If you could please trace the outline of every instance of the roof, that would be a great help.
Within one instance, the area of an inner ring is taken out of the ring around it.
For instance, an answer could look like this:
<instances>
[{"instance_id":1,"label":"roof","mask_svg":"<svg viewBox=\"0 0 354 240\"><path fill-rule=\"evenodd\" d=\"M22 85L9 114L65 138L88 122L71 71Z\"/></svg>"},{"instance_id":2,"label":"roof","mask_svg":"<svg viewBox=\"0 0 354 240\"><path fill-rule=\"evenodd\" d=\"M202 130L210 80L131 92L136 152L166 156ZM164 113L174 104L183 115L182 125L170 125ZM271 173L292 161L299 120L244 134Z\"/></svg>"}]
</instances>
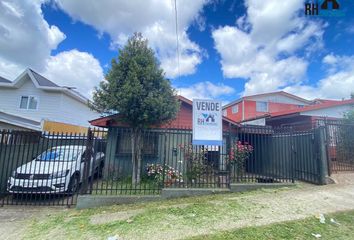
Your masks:
<instances>
[{"instance_id":1,"label":"roof","mask_svg":"<svg viewBox=\"0 0 354 240\"><path fill-rule=\"evenodd\" d=\"M26 79L25 76L28 76L29 78L38 89L46 90L47 91L59 91L75 99L84 104L87 104L89 100L84 96L78 92L69 87L66 87L60 86L49 80L43 76L33 70L29 68L27 68L24 72L17 77L14 81L1 81L0 79L0 87L13 88L19 88Z\"/></svg>"},{"instance_id":2,"label":"roof","mask_svg":"<svg viewBox=\"0 0 354 240\"><path fill-rule=\"evenodd\" d=\"M107 126L107 123L111 120L119 118L119 113L115 114L114 114L96 119L89 121L90 124L94 126L98 126L103 127ZM184 96L178 95L177 98L180 101L187 104L188 105L192 106L193 102ZM222 118L223 122L224 121L231 124L235 125L240 126L240 124L224 116Z\"/></svg>"},{"instance_id":3,"label":"roof","mask_svg":"<svg viewBox=\"0 0 354 240\"><path fill-rule=\"evenodd\" d=\"M277 92L273 92L258 94L246 96L243 97L229 103L222 108L224 109L230 106L240 102L244 100L249 100L255 97L262 96L266 96L279 94L285 96L289 97L290 98L295 99L302 102L309 104L312 102L308 100L292 94L288 93L284 91L275 91Z\"/></svg>"},{"instance_id":4,"label":"roof","mask_svg":"<svg viewBox=\"0 0 354 240\"><path fill-rule=\"evenodd\" d=\"M8 124L13 125L20 127L37 131L40 131L41 129L41 122L36 121L31 119L26 118L12 114L10 114L0 111L0 122L3 122Z\"/></svg>"},{"instance_id":5,"label":"roof","mask_svg":"<svg viewBox=\"0 0 354 240\"><path fill-rule=\"evenodd\" d=\"M270 116L273 117L288 115L293 114L315 110L328 108L345 105L352 104L354 105L354 99L348 99L350 100L336 101L330 101L319 104L313 105L303 106L305 107L291 110L282 111L278 112L270 113Z\"/></svg>"},{"instance_id":6,"label":"roof","mask_svg":"<svg viewBox=\"0 0 354 240\"><path fill-rule=\"evenodd\" d=\"M37 82L39 86L50 87L59 87L58 85L49 80L43 76L39 74L31 69L29 69L33 75L33 76Z\"/></svg>"},{"instance_id":7,"label":"roof","mask_svg":"<svg viewBox=\"0 0 354 240\"><path fill-rule=\"evenodd\" d=\"M0 83L11 83L11 81L4 78L0 76Z\"/></svg>"}]
</instances>

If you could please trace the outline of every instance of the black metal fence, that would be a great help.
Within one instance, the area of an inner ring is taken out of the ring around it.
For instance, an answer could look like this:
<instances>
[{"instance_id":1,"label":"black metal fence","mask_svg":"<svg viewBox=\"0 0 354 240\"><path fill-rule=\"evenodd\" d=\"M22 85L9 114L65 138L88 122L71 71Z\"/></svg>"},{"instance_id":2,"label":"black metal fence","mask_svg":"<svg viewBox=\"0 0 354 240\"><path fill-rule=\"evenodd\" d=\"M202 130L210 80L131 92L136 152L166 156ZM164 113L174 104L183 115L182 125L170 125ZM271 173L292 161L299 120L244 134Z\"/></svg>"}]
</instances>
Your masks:
<instances>
[{"instance_id":1,"label":"black metal fence","mask_svg":"<svg viewBox=\"0 0 354 240\"><path fill-rule=\"evenodd\" d=\"M104 145L102 138L94 135L90 142L87 134L75 134L43 133L27 131L14 131L2 130L0 133L0 204L42 205L71 205L75 204L80 187L85 184L86 180L100 177L99 167L103 167L104 157L104 153L99 154L96 149L87 148L93 143L96 145ZM92 169L86 170L85 167L91 165L87 163L92 163ZM97 156L92 155L93 152L97 152Z\"/></svg>"},{"instance_id":2,"label":"black metal fence","mask_svg":"<svg viewBox=\"0 0 354 240\"><path fill-rule=\"evenodd\" d=\"M339 121L324 120L319 122L319 125L324 125L326 129L327 142L327 155L329 166L330 173L336 173L344 171L354 171L354 123L344 120Z\"/></svg>"},{"instance_id":3,"label":"black metal fence","mask_svg":"<svg viewBox=\"0 0 354 240\"><path fill-rule=\"evenodd\" d=\"M299 180L319 184L324 184L323 177L327 170L327 158L329 171L353 170L354 145L353 133L354 125L335 122L317 123L316 127L300 131L290 127L275 128L256 126L231 126L223 132L223 146L192 146L192 131L188 129L145 129L140 133L141 143L140 165L132 166L132 129L113 127L107 130L97 129L89 130L87 134L42 134L37 132L15 131L0 131L0 204L69 205L75 204L78 194L114 195L149 194L159 194L162 188L229 188L232 183L269 183L292 182ZM139 176L133 182L133 175Z\"/></svg>"}]
</instances>

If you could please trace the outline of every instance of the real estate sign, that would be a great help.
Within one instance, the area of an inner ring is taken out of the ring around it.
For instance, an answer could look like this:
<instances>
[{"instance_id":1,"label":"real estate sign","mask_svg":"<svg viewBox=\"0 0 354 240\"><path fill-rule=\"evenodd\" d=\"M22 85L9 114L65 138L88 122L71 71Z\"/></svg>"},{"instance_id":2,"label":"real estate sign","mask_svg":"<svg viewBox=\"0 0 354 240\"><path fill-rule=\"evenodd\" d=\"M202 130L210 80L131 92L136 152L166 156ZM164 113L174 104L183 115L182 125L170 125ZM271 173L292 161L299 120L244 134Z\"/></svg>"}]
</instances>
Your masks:
<instances>
[{"instance_id":1,"label":"real estate sign","mask_svg":"<svg viewBox=\"0 0 354 240\"><path fill-rule=\"evenodd\" d=\"M222 105L220 101L195 99L193 101L193 145L215 145L222 146Z\"/></svg>"}]
</instances>

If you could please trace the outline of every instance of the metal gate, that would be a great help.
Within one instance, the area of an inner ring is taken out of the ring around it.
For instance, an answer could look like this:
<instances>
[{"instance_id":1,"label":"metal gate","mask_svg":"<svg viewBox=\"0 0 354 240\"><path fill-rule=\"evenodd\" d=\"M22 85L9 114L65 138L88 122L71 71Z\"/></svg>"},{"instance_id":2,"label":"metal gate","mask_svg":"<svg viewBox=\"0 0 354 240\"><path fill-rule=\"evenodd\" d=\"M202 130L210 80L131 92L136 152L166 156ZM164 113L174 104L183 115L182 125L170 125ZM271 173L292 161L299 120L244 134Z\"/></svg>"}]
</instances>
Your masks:
<instances>
[{"instance_id":1,"label":"metal gate","mask_svg":"<svg viewBox=\"0 0 354 240\"><path fill-rule=\"evenodd\" d=\"M327 158L329 162L329 174L343 172L354 171L354 124L350 122L345 121L332 121L326 120L321 122L326 126L326 140L327 154Z\"/></svg>"},{"instance_id":2,"label":"metal gate","mask_svg":"<svg viewBox=\"0 0 354 240\"><path fill-rule=\"evenodd\" d=\"M95 179L99 177L104 161L104 154L97 151L92 147L98 145L99 140L89 132L89 134L75 134L43 133L27 131L16 131L2 130L0 133L0 205L74 205L81 188L87 186L89 179Z\"/></svg>"}]
</instances>

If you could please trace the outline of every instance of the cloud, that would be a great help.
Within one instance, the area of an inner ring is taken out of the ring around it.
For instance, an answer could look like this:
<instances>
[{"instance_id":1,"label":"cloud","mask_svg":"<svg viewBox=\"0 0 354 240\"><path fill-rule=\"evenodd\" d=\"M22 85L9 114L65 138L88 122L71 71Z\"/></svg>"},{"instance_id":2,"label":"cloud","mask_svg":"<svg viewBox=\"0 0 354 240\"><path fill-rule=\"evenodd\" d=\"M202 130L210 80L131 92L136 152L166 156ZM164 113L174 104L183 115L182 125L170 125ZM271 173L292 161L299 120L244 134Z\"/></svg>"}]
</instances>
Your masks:
<instances>
[{"instance_id":1,"label":"cloud","mask_svg":"<svg viewBox=\"0 0 354 240\"><path fill-rule=\"evenodd\" d=\"M243 78L248 80L245 85L245 90L243 94L247 95L276 90L293 85L297 85L301 84L306 75L308 64L307 56L311 55L312 51L316 50L323 47L322 38L324 25L320 22L309 20L299 16L299 11L303 10L303 0L297 0L282 1L272 0L264 1L252 0L248 0L244 2L247 9L247 14L238 18L235 26L226 26L220 27L212 31L212 36L214 40L214 46L221 57L221 63L223 75L228 78Z\"/></svg>"},{"instance_id":2,"label":"cloud","mask_svg":"<svg viewBox=\"0 0 354 240\"><path fill-rule=\"evenodd\" d=\"M99 83L101 81L104 79L103 71L98 60L91 54L73 49L75 50L65 51L58 54L49 58L47 62L46 68L43 73L47 78L62 86L76 87L79 92L86 96L91 97L92 91Z\"/></svg>"},{"instance_id":3,"label":"cloud","mask_svg":"<svg viewBox=\"0 0 354 240\"><path fill-rule=\"evenodd\" d=\"M204 81L206 82L200 82L192 85L188 87L184 87L176 88L177 92L181 95L191 100L194 99L222 99L234 93L235 93L235 89L229 86L222 84L214 84L208 81Z\"/></svg>"},{"instance_id":4,"label":"cloud","mask_svg":"<svg viewBox=\"0 0 354 240\"><path fill-rule=\"evenodd\" d=\"M76 50L65 51L51 57L51 51L55 49L66 37L57 26L48 24L43 17L41 5L47 1L8 1L4 0L0 2L0 35L0 75L10 80L14 79L28 67L32 68L36 71L42 74L59 85L75 87L85 96L89 96L94 86L98 84L103 78L103 71L97 59L89 53Z\"/></svg>"},{"instance_id":5,"label":"cloud","mask_svg":"<svg viewBox=\"0 0 354 240\"><path fill-rule=\"evenodd\" d=\"M327 71L326 77L318 81L315 86L302 85L290 86L285 88L284 90L310 99L314 98L314 96L322 98L340 99L345 98L349 98L350 94L354 92L354 55L350 56L341 56L332 54L328 54L323 58L322 62Z\"/></svg>"},{"instance_id":6,"label":"cloud","mask_svg":"<svg viewBox=\"0 0 354 240\"><path fill-rule=\"evenodd\" d=\"M1 70L5 72L9 71L9 65L14 64L21 67L22 69L28 66L31 66L37 69L42 70L47 58L50 54L52 50L56 48L60 42L66 38L65 34L59 30L56 26L52 25L51 26L44 20L41 9L41 4L45 1L10 1L2 0L0 3L0 58L6 63L1 65Z\"/></svg>"},{"instance_id":7,"label":"cloud","mask_svg":"<svg viewBox=\"0 0 354 240\"><path fill-rule=\"evenodd\" d=\"M106 32L112 37L112 46L120 46L124 45L129 36L138 31L143 33L143 35L149 39L150 46L155 50L167 77L173 78L178 75L176 52L175 17L173 1L160 0L150 1L140 0L136 1L114 0L105 0L101 1L91 0L80 1L64 0L56 0L59 7L67 13L75 20L81 21L94 27L101 33ZM198 65L202 62L203 56L203 51L196 43L190 40L187 31L190 25L197 24L202 31L203 29L203 18L201 14L203 7L208 1L204 0L196 0L192 1L184 0L177 0L178 16L178 31L180 46L180 75L186 75L195 73Z\"/></svg>"}]
</instances>

